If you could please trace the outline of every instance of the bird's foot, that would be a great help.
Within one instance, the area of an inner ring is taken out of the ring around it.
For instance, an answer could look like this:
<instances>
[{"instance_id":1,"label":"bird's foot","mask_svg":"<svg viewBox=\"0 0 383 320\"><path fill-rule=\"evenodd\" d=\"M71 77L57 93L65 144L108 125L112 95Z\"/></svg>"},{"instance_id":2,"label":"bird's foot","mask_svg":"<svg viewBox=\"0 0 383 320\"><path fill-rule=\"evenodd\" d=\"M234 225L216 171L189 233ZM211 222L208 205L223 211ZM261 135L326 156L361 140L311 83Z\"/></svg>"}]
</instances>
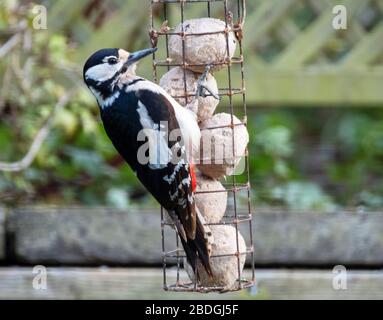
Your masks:
<instances>
[{"instance_id":1,"label":"bird's foot","mask_svg":"<svg viewBox=\"0 0 383 320\"><path fill-rule=\"evenodd\" d=\"M214 97L215 99L220 100L220 98L219 94L213 91L207 84L207 76L209 72L211 67L210 65L206 65L204 72L201 75L198 80L196 93L196 97L197 99L200 97L204 97L204 98L210 95ZM210 94L206 94L206 90L208 93Z\"/></svg>"}]
</instances>

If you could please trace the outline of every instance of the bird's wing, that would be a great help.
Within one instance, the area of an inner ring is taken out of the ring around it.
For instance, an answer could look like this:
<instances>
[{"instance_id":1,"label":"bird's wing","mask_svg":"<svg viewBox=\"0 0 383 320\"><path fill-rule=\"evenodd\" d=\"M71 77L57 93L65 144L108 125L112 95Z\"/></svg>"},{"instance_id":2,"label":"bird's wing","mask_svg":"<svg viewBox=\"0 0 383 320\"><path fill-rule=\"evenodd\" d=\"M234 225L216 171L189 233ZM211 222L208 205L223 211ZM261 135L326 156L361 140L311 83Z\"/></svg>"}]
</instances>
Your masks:
<instances>
[{"instance_id":1,"label":"bird's wing","mask_svg":"<svg viewBox=\"0 0 383 320\"><path fill-rule=\"evenodd\" d=\"M183 136L193 134L186 131L180 126L174 106L168 98L160 92L146 89L140 89L135 93L138 100L139 110L141 107L140 121L142 125L160 130L165 121L166 123L169 135L166 142L166 146L171 153L169 160L164 166L162 162L156 169L155 165L150 168L153 170L144 170L138 172L137 176L145 185L163 207L169 211L174 211L181 223L188 238L194 239L196 230L196 214L193 190L195 183L194 166L188 160L185 145L183 139L176 141L169 139L174 129L177 130ZM162 155L166 154L165 147L160 147L160 161ZM160 142L155 145L160 146L164 142ZM165 139L160 134L159 139ZM164 195L164 191L169 193ZM194 121L192 117L190 121ZM180 233L182 236L182 229ZM199 134L198 125L197 128Z\"/></svg>"}]
</instances>

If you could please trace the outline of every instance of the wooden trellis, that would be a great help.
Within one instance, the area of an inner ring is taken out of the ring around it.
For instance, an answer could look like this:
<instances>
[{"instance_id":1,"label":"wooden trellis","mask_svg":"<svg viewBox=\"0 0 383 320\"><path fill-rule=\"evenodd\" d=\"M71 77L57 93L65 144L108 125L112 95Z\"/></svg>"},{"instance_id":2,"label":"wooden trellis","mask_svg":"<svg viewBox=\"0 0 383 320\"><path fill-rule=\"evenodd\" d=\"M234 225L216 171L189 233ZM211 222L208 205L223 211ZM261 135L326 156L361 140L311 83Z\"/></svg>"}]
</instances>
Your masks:
<instances>
[{"instance_id":1,"label":"wooden trellis","mask_svg":"<svg viewBox=\"0 0 383 320\"><path fill-rule=\"evenodd\" d=\"M245 31L249 36L245 45L249 58L252 74L248 74L247 86L255 89L248 93L248 100L267 104L290 105L347 105L382 105L383 95L381 88L383 77L383 0L347 0L340 3L347 8L348 26L347 30L335 30L332 25L333 16L332 9L340 1L328 0L258 0L251 1Z\"/></svg>"},{"instance_id":2,"label":"wooden trellis","mask_svg":"<svg viewBox=\"0 0 383 320\"><path fill-rule=\"evenodd\" d=\"M383 91L381 87L383 80L383 0L346 0L341 3L347 7L348 15L348 30L336 30L332 28L333 7L340 2L335 0L253 0L248 2L245 30L247 36L244 42L244 51L247 57L247 70L246 79L248 92L247 99L250 106L254 104L272 104L280 106L296 105L311 106L331 106L335 105L350 106L383 106ZM146 1L139 7L135 1L109 0L105 1L87 0L79 0L74 3L64 2L48 2L48 29L52 31L73 29L76 40L85 43L77 49L75 58L80 64L88 54L102 46L120 46L132 50L147 46L146 24L149 8L145 8ZM150 66L142 64L139 71L150 78ZM194 6L192 14L200 17L204 9L200 6ZM217 6L211 5L211 16L222 14ZM87 13L87 20L82 19Z\"/></svg>"}]
</instances>

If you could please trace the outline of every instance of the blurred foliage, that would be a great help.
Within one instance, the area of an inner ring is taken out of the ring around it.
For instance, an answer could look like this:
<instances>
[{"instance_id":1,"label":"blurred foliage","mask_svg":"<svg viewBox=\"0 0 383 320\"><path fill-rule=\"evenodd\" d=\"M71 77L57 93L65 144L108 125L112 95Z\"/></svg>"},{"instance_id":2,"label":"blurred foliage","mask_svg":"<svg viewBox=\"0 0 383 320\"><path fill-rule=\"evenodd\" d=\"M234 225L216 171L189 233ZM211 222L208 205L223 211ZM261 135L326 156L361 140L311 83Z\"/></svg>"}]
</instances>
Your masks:
<instances>
[{"instance_id":1,"label":"blurred foliage","mask_svg":"<svg viewBox=\"0 0 383 320\"><path fill-rule=\"evenodd\" d=\"M89 40L90 31L86 32L87 27L74 25L59 31L65 21L56 19L54 32L46 30L34 31L31 27L31 4L20 6L16 0L8 0L0 2L0 47L12 37L11 29L25 22L20 40L12 51L0 60L0 161L14 161L20 159L27 151L38 130L43 124L63 92L74 86L79 88L77 93L55 119L54 126L32 165L22 172L0 172L0 202L10 206L32 203L41 203L71 205L107 205L123 208L133 205L154 205L154 201L143 189L130 169L119 157L106 136L99 118L99 111L94 99L82 84L80 62L98 43L97 37ZM362 206L375 209L383 206L383 110L334 108L316 109L299 109L257 108L256 112L250 111L249 118L250 148L250 170L254 204L261 206L280 206L296 210L310 210L333 211L339 206ZM141 47L147 28L134 29L138 39L128 38L135 43L131 47ZM103 28L99 34L114 33ZM94 21L97 25L104 16ZM74 32L75 28L81 29L81 33ZM90 1L96 5L100 5L98 1ZM139 15L135 21L141 21Z\"/></svg>"},{"instance_id":2,"label":"blurred foliage","mask_svg":"<svg viewBox=\"0 0 383 320\"><path fill-rule=\"evenodd\" d=\"M21 33L23 38L12 53L5 56L0 63L0 74L4 77L0 108L0 142L1 148L0 161L14 161L20 159L27 151L31 142L64 91L73 85L81 88L65 109L56 117L53 128L38 154L32 166L21 172L0 172L0 202L11 205L33 202L98 205L107 204L126 207L128 192L135 189L131 194L143 195L131 170L121 160L108 140L99 119L98 108L93 98L83 87L79 66L74 66L71 59L73 52L70 42L64 35L51 34L46 31L34 31L31 27L31 12L32 4L17 9L12 5L13 1L0 4L0 26L12 26L25 21L27 26L26 31Z\"/></svg>"},{"instance_id":3,"label":"blurred foliage","mask_svg":"<svg viewBox=\"0 0 383 320\"><path fill-rule=\"evenodd\" d=\"M250 122L251 142L250 148L251 152L250 170L256 203L266 205L279 205L298 210L308 210L317 209L321 211L334 211L338 206L355 207L364 207L368 209L379 209L383 204L383 110L376 109L364 110L340 108L310 109L293 109L285 110L260 108Z\"/></svg>"}]
</instances>

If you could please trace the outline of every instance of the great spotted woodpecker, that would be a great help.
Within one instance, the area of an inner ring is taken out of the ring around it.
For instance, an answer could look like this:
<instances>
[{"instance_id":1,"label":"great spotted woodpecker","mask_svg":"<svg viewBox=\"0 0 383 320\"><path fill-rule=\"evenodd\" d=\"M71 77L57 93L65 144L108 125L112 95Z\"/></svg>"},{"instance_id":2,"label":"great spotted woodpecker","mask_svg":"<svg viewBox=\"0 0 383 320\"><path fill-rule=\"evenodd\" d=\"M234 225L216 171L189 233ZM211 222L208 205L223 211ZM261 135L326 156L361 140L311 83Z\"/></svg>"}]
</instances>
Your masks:
<instances>
[{"instance_id":1,"label":"great spotted woodpecker","mask_svg":"<svg viewBox=\"0 0 383 320\"><path fill-rule=\"evenodd\" d=\"M136 64L138 60L154 52L156 48L143 50L132 53L116 48L100 49L89 57L84 66L83 73L84 81L97 100L105 130L116 149L132 168L138 178L159 203L165 208L172 219L178 231L188 261L194 271L199 258L208 274L212 273L210 265L209 252L209 234L195 205L194 196L196 185L196 179L193 163L193 153L199 151L200 133L195 114L188 109L181 106L159 86L135 74ZM150 154L155 156L146 161L147 152L141 152L147 145ZM164 126L170 134L164 134ZM146 134L145 140L142 135Z\"/></svg>"}]
</instances>

